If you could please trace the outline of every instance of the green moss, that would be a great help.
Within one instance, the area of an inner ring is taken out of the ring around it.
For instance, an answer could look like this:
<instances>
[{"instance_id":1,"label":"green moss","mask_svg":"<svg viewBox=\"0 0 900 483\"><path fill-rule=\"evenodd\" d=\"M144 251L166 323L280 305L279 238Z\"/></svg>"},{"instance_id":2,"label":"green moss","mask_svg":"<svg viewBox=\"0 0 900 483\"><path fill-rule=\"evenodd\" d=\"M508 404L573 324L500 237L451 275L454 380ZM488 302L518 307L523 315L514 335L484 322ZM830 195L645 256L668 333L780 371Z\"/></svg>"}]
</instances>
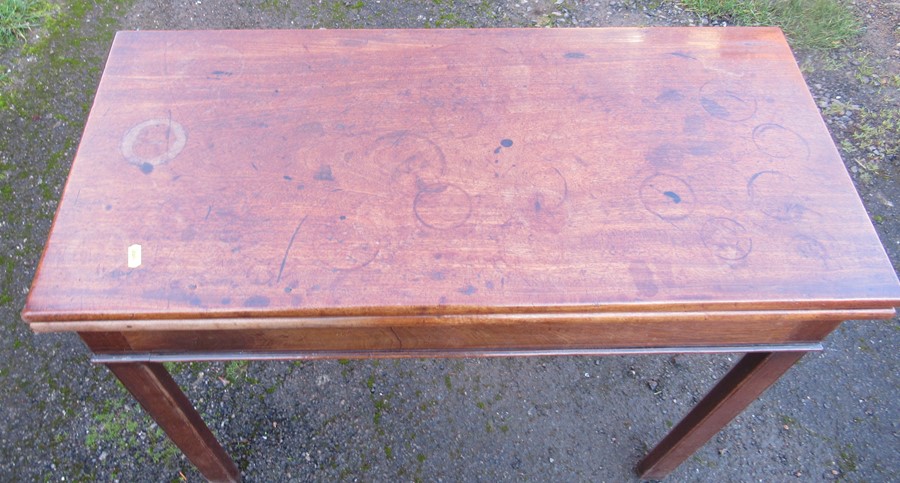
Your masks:
<instances>
[{"instance_id":1,"label":"green moss","mask_svg":"<svg viewBox=\"0 0 900 483\"><path fill-rule=\"evenodd\" d=\"M860 338L858 339L859 343L859 349L864 352L871 354L875 354L877 352L870 346L869 341L864 338ZM877 222L877 214L875 218Z\"/></svg>"},{"instance_id":2,"label":"green moss","mask_svg":"<svg viewBox=\"0 0 900 483\"><path fill-rule=\"evenodd\" d=\"M249 371L251 361L241 360L239 361L231 361L225 364L225 378L232 383L239 383L258 384L259 380L251 375Z\"/></svg>"},{"instance_id":3,"label":"green moss","mask_svg":"<svg viewBox=\"0 0 900 483\"><path fill-rule=\"evenodd\" d=\"M325 0L327 1L312 2L308 8L308 17L313 20L314 26L321 26L331 28L348 28L353 26L353 23L348 19L351 14L358 16L360 11L366 4L361 1L352 2L340 0Z\"/></svg>"},{"instance_id":4,"label":"green moss","mask_svg":"<svg viewBox=\"0 0 900 483\"><path fill-rule=\"evenodd\" d=\"M161 428L157 426L150 432L152 436L151 441L162 441L169 444L155 444L151 445L148 454L151 460L154 464L158 464L164 461L170 461L178 459L181 451L173 444L172 444Z\"/></svg>"},{"instance_id":5,"label":"green moss","mask_svg":"<svg viewBox=\"0 0 900 483\"><path fill-rule=\"evenodd\" d=\"M117 452L135 454L140 461L150 461L155 464L165 463L170 466L175 465L181 466L179 459L180 452L158 426L145 430L141 428L151 428L152 422L147 415L140 411L123 411L122 408L126 403L124 395L103 402L101 409L93 415L92 424L88 429L84 442L88 449L95 451L105 447ZM138 435L139 431L144 431L146 436L143 441L139 440Z\"/></svg>"},{"instance_id":6,"label":"green moss","mask_svg":"<svg viewBox=\"0 0 900 483\"><path fill-rule=\"evenodd\" d=\"M444 383L446 387L448 390L452 390L452 383L450 375L445 375L444 379Z\"/></svg>"},{"instance_id":7,"label":"green moss","mask_svg":"<svg viewBox=\"0 0 900 483\"><path fill-rule=\"evenodd\" d=\"M225 364L225 377L229 382L234 383L238 382L246 373L250 363L246 361L231 361Z\"/></svg>"},{"instance_id":8,"label":"green moss","mask_svg":"<svg viewBox=\"0 0 900 483\"><path fill-rule=\"evenodd\" d=\"M264 11L271 11L281 13L285 13L290 11L291 7L290 3L286 1L282 0L264 0L259 4L259 8Z\"/></svg>"},{"instance_id":9,"label":"green moss","mask_svg":"<svg viewBox=\"0 0 900 483\"><path fill-rule=\"evenodd\" d=\"M478 16L483 18L487 18L495 21L498 17L498 12L494 8L494 3L488 0L482 0L477 7Z\"/></svg>"},{"instance_id":10,"label":"green moss","mask_svg":"<svg viewBox=\"0 0 900 483\"><path fill-rule=\"evenodd\" d=\"M467 18L466 18L455 12L449 11L443 11L438 13L437 17L432 22L426 22L425 26L428 28L434 27L435 28L468 28L475 27L475 23Z\"/></svg>"},{"instance_id":11,"label":"green moss","mask_svg":"<svg viewBox=\"0 0 900 483\"><path fill-rule=\"evenodd\" d=\"M418 453L416 456L416 458L419 463L423 463L426 459L426 455L422 453Z\"/></svg>"},{"instance_id":12,"label":"green moss","mask_svg":"<svg viewBox=\"0 0 900 483\"><path fill-rule=\"evenodd\" d=\"M846 444L840 449L839 458L837 465L841 472L845 474L856 471L858 468L858 457L853 448L853 444Z\"/></svg>"},{"instance_id":13,"label":"green moss","mask_svg":"<svg viewBox=\"0 0 900 483\"><path fill-rule=\"evenodd\" d=\"M374 403L375 411L373 415L373 422L376 426L380 425L383 413L388 406L388 399L376 399L372 402Z\"/></svg>"},{"instance_id":14,"label":"green moss","mask_svg":"<svg viewBox=\"0 0 900 483\"><path fill-rule=\"evenodd\" d=\"M12 202L14 198L14 194L10 185L3 184L5 185L0 186L0 200L7 202Z\"/></svg>"},{"instance_id":15,"label":"green moss","mask_svg":"<svg viewBox=\"0 0 900 483\"><path fill-rule=\"evenodd\" d=\"M163 364L169 373L174 375L182 372L187 366L187 364L183 362L164 362Z\"/></svg>"},{"instance_id":16,"label":"green moss","mask_svg":"<svg viewBox=\"0 0 900 483\"><path fill-rule=\"evenodd\" d=\"M4 255L0 255L0 305L9 305L12 301L13 279L14 267L15 269L14 261ZM11 189L6 185L2 185L0 188L0 198L5 198L6 189Z\"/></svg>"},{"instance_id":17,"label":"green moss","mask_svg":"<svg viewBox=\"0 0 900 483\"><path fill-rule=\"evenodd\" d=\"M900 108L875 110L865 109L860 110L860 122L856 131L852 136L859 149L870 150L876 150L884 155L885 158L900 154L900 139L897 135L900 131Z\"/></svg>"},{"instance_id":18,"label":"green moss","mask_svg":"<svg viewBox=\"0 0 900 483\"><path fill-rule=\"evenodd\" d=\"M841 140L840 145L842 150L847 158L859 167L858 172L859 179L865 183L871 182L876 176L886 178L888 177L883 161L900 155L900 138L897 134L900 130L900 108L891 108L875 110L858 107L854 109L855 121L851 129L850 138ZM830 105L825 114L842 114L840 104L837 108Z\"/></svg>"}]
</instances>

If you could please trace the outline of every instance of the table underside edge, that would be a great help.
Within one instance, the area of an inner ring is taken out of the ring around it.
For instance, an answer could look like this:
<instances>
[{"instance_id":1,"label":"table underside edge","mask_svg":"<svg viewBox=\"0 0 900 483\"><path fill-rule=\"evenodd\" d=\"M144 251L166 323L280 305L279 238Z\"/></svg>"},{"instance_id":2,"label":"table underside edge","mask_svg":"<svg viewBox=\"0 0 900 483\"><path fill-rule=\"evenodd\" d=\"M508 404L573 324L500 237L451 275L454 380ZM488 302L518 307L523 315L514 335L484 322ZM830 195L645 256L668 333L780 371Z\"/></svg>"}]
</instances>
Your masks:
<instances>
[{"instance_id":1,"label":"table underside edge","mask_svg":"<svg viewBox=\"0 0 900 483\"><path fill-rule=\"evenodd\" d=\"M767 352L818 352L824 350L822 343L788 343L786 344L764 344L727 346L674 346L643 348L639 347L627 348L565 349L530 350L525 349L443 350L377 351L278 351L260 352L244 351L222 352L188 352L154 353L147 352L103 353L92 355L91 362L97 364L147 362L145 363L188 362L264 361L313 360L400 358L465 358L488 357L601 356L659 355L678 354L713 354Z\"/></svg>"}]
</instances>

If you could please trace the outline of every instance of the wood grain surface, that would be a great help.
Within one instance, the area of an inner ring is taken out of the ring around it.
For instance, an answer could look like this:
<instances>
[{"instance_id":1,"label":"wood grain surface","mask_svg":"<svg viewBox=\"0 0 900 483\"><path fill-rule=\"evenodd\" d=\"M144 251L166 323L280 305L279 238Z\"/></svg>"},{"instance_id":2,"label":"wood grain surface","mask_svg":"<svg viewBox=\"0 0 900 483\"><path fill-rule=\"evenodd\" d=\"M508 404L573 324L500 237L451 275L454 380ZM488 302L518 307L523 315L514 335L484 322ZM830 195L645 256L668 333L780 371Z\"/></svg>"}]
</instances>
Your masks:
<instances>
[{"instance_id":1,"label":"wood grain surface","mask_svg":"<svg viewBox=\"0 0 900 483\"><path fill-rule=\"evenodd\" d=\"M890 309L900 303L898 281L780 31L772 28L613 29L124 32L117 34L23 317L32 323L94 320L298 317L712 310L800 310Z\"/></svg>"}]
</instances>

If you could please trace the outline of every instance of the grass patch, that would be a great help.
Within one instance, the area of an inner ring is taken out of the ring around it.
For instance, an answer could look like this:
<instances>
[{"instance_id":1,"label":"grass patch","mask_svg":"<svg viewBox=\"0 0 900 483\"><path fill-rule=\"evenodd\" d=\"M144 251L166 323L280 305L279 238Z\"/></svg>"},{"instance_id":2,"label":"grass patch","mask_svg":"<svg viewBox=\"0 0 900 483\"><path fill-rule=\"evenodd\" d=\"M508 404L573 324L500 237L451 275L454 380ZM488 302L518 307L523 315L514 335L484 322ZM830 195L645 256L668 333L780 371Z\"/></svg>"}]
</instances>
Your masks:
<instances>
[{"instance_id":1,"label":"grass patch","mask_svg":"<svg viewBox=\"0 0 900 483\"><path fill-rule=\"evenodd\" d=\"M836 47L853 38L860 32L861 23L846 5L835 0L787 0L773 3L774 9L778 23L792 40L800 46L824 49Z\"/></svg>"},{"instance_id":2,"label":"grass patch","mask_svg":"<svg viewBox=\"0 0 900 483\"><path fill-rule=\"evenodd\" d=\"M24 40L27 32L41 25L43 21L55 11L55 7L44 0L0 0L0 46L5 48L10 46L18 39Z\"/></svg>"},{"instance_id":3,"label":"grass patch","mask_svg":"<svg viewBox=\"0 0 900 483\"><path fill-rule=\"evenodd\" d=\"M837 47L855 37L861 29L861 24L847 5L837 0L751 0L747 1L731 0L682 0L682 4L691 11L715 21L722 21L732 24L749 26L774 25L781 27L794 46L818 49L825 49Z\"/></svg>"},{"instance_id":4,"label":"grass patch","mask_svg":"<svg viewBox=\"0 0 900 483\"><path fill-rule=\"evenodd\" d=\"M763 0L751 0L747 1L735 0L683 0L682 4L688 9L700 15L705 16L715 21L723 21L729 24L748 25L773 25L775 21L771 2Z\"/></svg>"}]
</instances>

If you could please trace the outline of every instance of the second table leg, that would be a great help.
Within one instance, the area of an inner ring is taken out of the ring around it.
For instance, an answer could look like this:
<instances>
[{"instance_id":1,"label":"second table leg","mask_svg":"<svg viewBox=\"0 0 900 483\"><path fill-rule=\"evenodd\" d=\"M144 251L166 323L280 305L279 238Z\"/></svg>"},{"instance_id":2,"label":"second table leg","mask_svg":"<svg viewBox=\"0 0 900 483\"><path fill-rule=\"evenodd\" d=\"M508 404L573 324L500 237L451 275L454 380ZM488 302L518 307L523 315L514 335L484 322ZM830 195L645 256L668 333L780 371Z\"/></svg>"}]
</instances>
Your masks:
<instances>
[{"instance_id":1,"label":"second table leg","mask_svg":"<svg viewBox=\"0 0 900 483\"><path fill-rule=\"evenodd\" d=\"M674 427L638 465L637 471L643 479L658 479L663 478L703 445L722 428L743 410L771 385L798 360L806 353L805 352L763 352L746 354L687 415Z\"/></svg>"}]
</instances>

